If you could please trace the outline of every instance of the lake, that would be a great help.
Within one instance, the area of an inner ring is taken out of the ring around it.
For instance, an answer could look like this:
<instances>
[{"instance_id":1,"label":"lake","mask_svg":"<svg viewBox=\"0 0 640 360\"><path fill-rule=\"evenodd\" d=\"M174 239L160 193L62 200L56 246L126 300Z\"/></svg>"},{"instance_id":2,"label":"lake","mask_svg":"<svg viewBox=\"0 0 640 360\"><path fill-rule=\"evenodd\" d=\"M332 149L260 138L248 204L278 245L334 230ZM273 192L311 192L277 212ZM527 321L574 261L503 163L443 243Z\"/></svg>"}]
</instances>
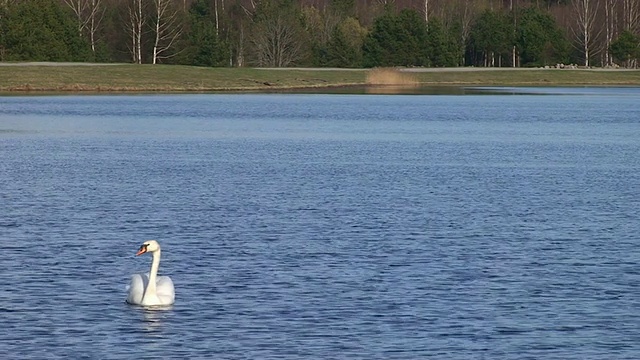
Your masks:
<instances>
[{"instance_id":1,"label":"lake","mask_svg":"<svg viewBox=\"0 0 640 360\"><path fill-rule=\"evenodd\" d=\"M222 94L172 95L0 96L0 359L125 359L134 358L257 359L640 359L640 253L638 249L640 190L640 88L478 88L471 95ZM160 274L171 276L176 288L176 303L169 309L152 310L126 304L126 287L132 274L149 271L150 256L133 256L146 239L157 239L163 248Z\"/></svg>"}]
</instances>

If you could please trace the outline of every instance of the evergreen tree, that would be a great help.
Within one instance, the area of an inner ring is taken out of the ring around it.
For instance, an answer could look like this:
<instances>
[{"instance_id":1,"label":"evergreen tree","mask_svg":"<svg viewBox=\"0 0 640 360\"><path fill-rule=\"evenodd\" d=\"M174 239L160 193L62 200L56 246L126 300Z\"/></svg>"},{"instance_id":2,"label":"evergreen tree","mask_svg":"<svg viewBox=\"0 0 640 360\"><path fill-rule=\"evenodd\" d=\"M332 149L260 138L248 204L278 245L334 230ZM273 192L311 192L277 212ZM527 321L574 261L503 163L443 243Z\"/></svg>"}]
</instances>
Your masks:
<instances>
[{"instance_id":1,"label":"evergreen tree","mask_svg":"<svg viewBox=\"0 0 640 360\"><path fill-rule=\"evenodd\" d=\"M388 12L375 19L372 31L365 40L363 49L364 53L364 65L368 67L381 66L429 66L427 25L417 11L409 10L403 10L398 15Z\"/></svg>"},{"instance_id":2,"label":"evergreen tree","mask_svg":"<svg viewBox=\"0 0 640 360\"><path fill-rule=\"evenodd\" d=\"M569 43L564 33L560 30L555 21L549 14L532 7L523 10L518 18L519 22L516 31L516 43L521 59L521 63L525 65L541 66L550 65L567 62L569 51Z\"/></svg>"},{"instance_id":3,"label":"evergreen tree","mask_svg":"<svg viewBox=\"0 0 640 360\"><path fill-rule=\"evenodd\" d=\"M2 46L7 60L20 61L86 61L91 58L91 52L88 44L78 31L72 14L58 2L51 0L31 0L27 1L14 3L6 9L2 24Z\"/></svg>"},{"instance_id":4,"label":"evergreen tree","mask_svg":"<svg viewBox=\"0 0 640 360\"><path fill-rule=\"evenodd\" d=\"M347 18L335 29L330 40L327 45L326 52L326 65L334 67L346 67L350 68L362 66L362 45L366 30L362 28L356 19L352 18Z\"/></svg>"},{"instance_id":5,"label":"evergreen tree","mask_svg":"<svg viewBox=\"0 0 640 360\"><path fill-rule=\"evenodd\" d=\"M198 66L224 66L228 63L229 55L229 49L226 43L220 39L216 31L215 22L215 16L212 12L208 1L204 0L197 0L192 5L189 12L190 20L190 30L188 34L187 44L184 50L184 54L180 58L181 63Z\"/></svg>"},{"instance_id":6,"label":"evergreen tree","mask_svg":"<svg viewBox=\"0 0 640 360\"><path fill-rule=\"evenodd\" d=\"M456 39L442 23L438 18L432 18L428 24L428 44L429 62L430 66L439 67L451 67L458 66L462 55L460 48L459 43Z\"/></svg>"},{"instance_id":7,"label":"evergreen tree","mask_svg":"<svg viewBox=\"0 0 640 360\"><path fill-rule=\"evenodd\" d=\"M514 43L514 29L512 20L506 13L489 10L486 10L477 18L472 28L469 43L469 50L476 65L487 66L500 66L506 63L503 59L507 59Z\"/></svg>"},{"instance_id":8,"label":"evergreen tree","mask_svg":"<svg viewBox=\"0 0 640 360\"><path fill-rule=\"evenodd\" d=\"M629 31L623 31L617 39L612 42L610 49L612 55L616 61L622 64L626 67L635 67L638 59L640 56L640 38Z\"/></svg>"}]
</instances>

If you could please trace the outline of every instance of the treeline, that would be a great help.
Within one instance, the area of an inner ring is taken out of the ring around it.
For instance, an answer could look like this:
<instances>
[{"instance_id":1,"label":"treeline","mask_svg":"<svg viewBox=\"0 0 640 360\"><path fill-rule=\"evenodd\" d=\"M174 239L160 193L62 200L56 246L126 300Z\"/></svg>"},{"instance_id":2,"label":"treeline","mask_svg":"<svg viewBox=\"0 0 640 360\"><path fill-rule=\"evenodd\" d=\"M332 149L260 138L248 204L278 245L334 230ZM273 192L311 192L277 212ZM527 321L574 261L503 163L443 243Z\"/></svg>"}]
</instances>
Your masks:
<instances>
[{"instance_id":1,"label":"treeline","mask_svg":"<svg viewBox=\"0 0 640 360\"><path fill-rule=\"evenodd\" d=\"M303 66L332 67L419 66L433 67L456 66L548 66L573 63L585 66L613 66L636 67L640 52L640 0L296 0L0 0L0 61L57 61L159 63L204 66L248 66L271 67Z\"/></svg>"}]
</instances>

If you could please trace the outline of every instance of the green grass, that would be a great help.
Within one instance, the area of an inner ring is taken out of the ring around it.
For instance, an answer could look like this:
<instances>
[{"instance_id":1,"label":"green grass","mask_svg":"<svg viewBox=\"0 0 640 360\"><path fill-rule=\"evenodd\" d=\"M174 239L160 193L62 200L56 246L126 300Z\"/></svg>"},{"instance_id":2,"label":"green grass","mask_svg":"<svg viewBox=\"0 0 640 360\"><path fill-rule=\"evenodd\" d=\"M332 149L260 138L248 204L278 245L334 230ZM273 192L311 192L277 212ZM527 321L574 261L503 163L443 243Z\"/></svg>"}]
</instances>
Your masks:
<instances>
[{"instance_id":1,"label":"green grass","mask_svg":"<svg viewBox=\"0 0 640 360\"><path fill-rule=\"evenodd\" d=\"M416 74L416 79L421 83L436 85L469 85L522 86L612 86L616 85L625 86L640 86L640 71L618 70L570 70L548 69L513 69L511 70L476 71L444 72L429 72Z\"/></svg>"},{"instance_id":2,"label":"green grass","mask_svg":"<svg viewBox=\"0 0 640 360\"><path fill-rule=\"evenodd\" d=\"M86 66L67 65L63 66L0 66L0 91L164 91L223 91L230 90L245 91L269 89L279 89L326 86L344 86L364 83L365 75L364 71L336 71L266 70L247 68L212 68L159 65L128 65Z\"/></svg>"},{"instance_id":3,"label":"green grass","mask_svg":"<svg viewBox=\"0 0 640 360\"><path fill-rule=\"evenodd\" d=\"M368 71L350 70L314 70L288 69L284 70L244 68L206 68L185 66L120 64L88 66L84 65L34 66L0 66L0 92L25 91L116 92L196 92L219 91L259 91L365 85ZM499 86L540 85L559 86L564 85L587 86L611 86L615 85L640 86L640 71L554 70L533 69L481 70L464 69L464 71L441 71L415 72L410 74L421 84L430 86L447 85L492 85Z\"/></svg>"}]
</instances>

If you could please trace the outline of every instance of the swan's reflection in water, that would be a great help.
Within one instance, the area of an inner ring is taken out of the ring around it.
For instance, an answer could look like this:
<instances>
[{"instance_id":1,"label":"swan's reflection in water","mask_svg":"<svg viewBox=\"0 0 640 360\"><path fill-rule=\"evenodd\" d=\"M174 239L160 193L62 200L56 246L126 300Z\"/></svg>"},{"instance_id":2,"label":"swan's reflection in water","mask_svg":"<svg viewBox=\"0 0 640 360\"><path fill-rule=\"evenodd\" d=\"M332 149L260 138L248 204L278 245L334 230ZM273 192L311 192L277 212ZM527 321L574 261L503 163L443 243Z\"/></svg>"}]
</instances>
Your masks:
<instances>
[{"instance_id":1,"label":"swan's reflection in water","mask_svg":"<svg viewBox=\"0 0 640 360\"><path fill-rule=\"evenodd\" d=\"M158 335L163 332L165 326L168 319L172 313L172 306L155 306L153 307L144 307L142 310L142 322L141 320L142 329L145 333Z\"/></svg>"}]
</instances>

